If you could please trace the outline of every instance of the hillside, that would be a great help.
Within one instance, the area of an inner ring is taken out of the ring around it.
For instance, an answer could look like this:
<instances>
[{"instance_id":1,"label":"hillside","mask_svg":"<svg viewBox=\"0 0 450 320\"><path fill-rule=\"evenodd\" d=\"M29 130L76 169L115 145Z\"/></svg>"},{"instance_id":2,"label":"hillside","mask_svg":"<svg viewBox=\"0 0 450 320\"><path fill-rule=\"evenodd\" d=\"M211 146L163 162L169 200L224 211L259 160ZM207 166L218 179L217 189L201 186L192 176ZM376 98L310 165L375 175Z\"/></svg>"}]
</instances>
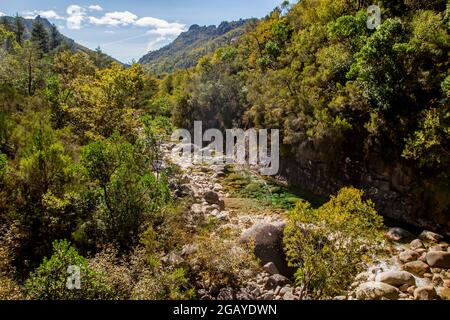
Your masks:
<instances>
[{"instance_id":1,"label":"hillside","mask_svg":"<svg viewBox=\"0 0 450 320\"><path fill-rule=\"evenodd\" d=\"M158 50L152 51L143 56L139 61L140 64L145 65L146 68L153 72L159 73L168 72L195 66L198 60L202 57L213 52L220 47L230 43L239 36L244 33L249 22L255 21L254 19L238 20L240 21L227 22L223 22L217 27L213 25L207 26L192 25L189 30L181 34L170 44Z\"/></svg>"},{"instance_id":2,"label":"hillside","mask_svg":"<svg viewBox=\"0 0 450 320\"><path fill-rule=\"evenodd\" d=\"M57 31L61 40L61 44L66 48L74 52L80 51L84 52L89 55L95 55L99 54L102 56L100 58L109 64L114 61L120 64L122 63L106 54L92 50L86 47L79 44L72 39L68 37ZM40 19L42 22L47 32L50 33L52 24L48 19L38 16L34 19L27 19L19 16L19 18L24 26L24 39L27 40L31 37L31 33L33 28L33 24L36 19ZM15 17L8 16L4 16L0 18L0 23L11 26L14 29Z\"/></svg>"}]
</instances>

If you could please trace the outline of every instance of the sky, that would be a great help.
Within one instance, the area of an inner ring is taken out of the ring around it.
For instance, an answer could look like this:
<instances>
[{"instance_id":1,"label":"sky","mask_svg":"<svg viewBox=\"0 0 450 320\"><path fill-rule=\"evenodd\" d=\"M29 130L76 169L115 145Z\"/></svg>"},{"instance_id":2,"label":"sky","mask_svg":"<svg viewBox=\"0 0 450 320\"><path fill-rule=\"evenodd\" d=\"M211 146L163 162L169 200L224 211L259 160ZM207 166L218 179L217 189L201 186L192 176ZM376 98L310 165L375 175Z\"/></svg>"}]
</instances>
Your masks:
<instances>
[{"instance_id":1,"label":"sky","mask_svg":"<svg viewBox=\"0 0 450 320\"><path fill-rule=\"evenodd\" d=\"M155 50L171 42L182 32L187 30L191 24L206 25L217 25L224 21L230 21L253 17L262 18L283 1L281 0L117 0L15 0L0 0L0 15L7 15L11 16L17 13L22 16L32 18L39 14L58 26L60 32L84 46L94 49L98 46L106 53L123 62L127 63L138 59L151 50Z\"/></svg>"}]
</instances>

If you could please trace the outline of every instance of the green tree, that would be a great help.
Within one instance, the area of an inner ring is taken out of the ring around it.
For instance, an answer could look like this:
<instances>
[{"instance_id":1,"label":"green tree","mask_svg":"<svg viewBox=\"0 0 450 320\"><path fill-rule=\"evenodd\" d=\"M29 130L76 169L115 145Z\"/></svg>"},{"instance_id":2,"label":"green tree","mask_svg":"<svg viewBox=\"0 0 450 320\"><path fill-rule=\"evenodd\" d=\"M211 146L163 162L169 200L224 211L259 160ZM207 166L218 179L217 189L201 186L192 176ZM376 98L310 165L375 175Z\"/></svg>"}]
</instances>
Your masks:
<instances>
[{"instance_id":1,"label":"green tree","mask_svg":"<svg viewBox=\"0 0 450 320\"><path fill-rule=\"evenodd\" d=\"M31 42L36 44L39 49L42 53L48 53L49 51L49 37L47 31L44 26L44 25L40 16L36 16L34 23L33 21L33 26L31 34Z\"/></svg>"},{"instance_id":2,"label":"green tree","mask_svg":"<svg viewBox=\"0 0 450 320\"><path fill-rule=\"evenodd\" d=\"M23 18L21 18L17 13L15 17L14 16L15 31L14 29L15 33L16 42L20 45L22 46L24 42L24 37L25 27L23 23Z\"/></svg>"},{"instance_id":3,"label":"green tree","mask_svg":"<svg viewBox=\"0 0 450 320\"><path fill-rule=\"evenodd\" d=\"M106 276L94 271L90 268L86 259L80 255L74 247L66 240L62 240L53 242L53 255L49 258L45 258L41 264L35 271L31 273L25 284L26 293L28 298L39 300L74 300L111 299L113 295L112 289L106 284ZM70 266L79 268L80 272L80 289L69 289L67 286L69 275L68 269Z\"/></svg>"}]
</instances>

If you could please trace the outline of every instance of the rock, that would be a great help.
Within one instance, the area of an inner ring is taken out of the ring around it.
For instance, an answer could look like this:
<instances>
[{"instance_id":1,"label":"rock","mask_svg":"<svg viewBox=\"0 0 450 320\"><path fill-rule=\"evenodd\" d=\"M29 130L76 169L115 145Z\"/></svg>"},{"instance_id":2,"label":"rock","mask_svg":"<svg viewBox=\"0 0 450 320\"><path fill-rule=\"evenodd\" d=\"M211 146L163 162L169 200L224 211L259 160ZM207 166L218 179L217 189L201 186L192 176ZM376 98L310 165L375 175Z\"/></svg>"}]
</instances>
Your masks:
<instances>
[{"instance_id":1,"label":"rock","mask_svg":"<svg viewBox=\"0 0 450 320\"><path fill-rule=\"evenodd\" d=\"M181 252L181 256L184 257L191 255L197 252L198 250L198 246L195 244L187 244L183 246Z\"/></svg>"},{"instance_id":2,"label":"rock","mask_svg":"<svg viewBox=\"0 0 450 320\"><path fill-rule=\"evenodd\" d=\"M163 257L161 260L164 264L169 265L178 265L180 264L184 261L182 257L176 253L174 252L170 252L170 253Z\"/></svg>"},{"instance_id":3,"label":"rock","mask_svg":"<svg viewBox=\"0 0 450 320\"><path fill-rule=\"evenodd\" d=\"M279 272L276 266L273 262L269 262L263 266L263 268L266 272L270 274L270 275L279 274Z\"/></svg>"},{"instance_id":4,"label":"rock","mask_svg":"<svg viewBox=\"0 0 450 320\"><path fill-rule=\"evenodd\" d=\"M414 286L410 286L407 290L407 294L408 293L411 295L415 294L414 293L414 291L416 288L415 284Z\"/></svg>"},{"instance_id":5,"label":"rock","mask_svg":"<svg viewBox=\"0 0 450 320\"><path fill-rule=\"evenodd\" d=\"M440 274L433 274L432 281L433 285L436 286L442 286L444 284L444 280L442 275Z\"/></svg>"},{"instance_id":6,"label":"rock","mask_svg":"<svg viewBox=\"0 0 450 320\"><path fill-rule=\"evenodd\" d=\"M441 288L438 293L440 298L443 300L450 300L450 288Z\"/></svg>"},{"instance_id":7,"label":"rock","mask_svg":"<svg viewBox=\"0 0 450 320\"><path fill-rule=\"evenodd\" d=\"M283 249L283 232L285 224L283 222L279 223L259 223L254 225L245 231L243 233L240 239L240 242L246 244L254 246L253 249L255 256L260 259L261 263L264 265L270 262L273 262L277 268L280 274L291 276L294 270L288 267Z\"/></svg>"},{"instance_id":8,"label":"rock","mask_svg":"<svg viewBox=\"0 0 450 320\"><path fill-rule=\"evenodd\" d=\"M345 296L336 296L332 299L335 300L340 301L347 300L347 297Z\"/></svg>"},{"instance_id":9,"label":"rock","mask_svg":"<svg viewBox=\"0 0 450 320\"><path fill-rule=\"evenodd\" d=\"M430 286L425 286L427 287L420 287L415 289L414 294L414 300L433 300L437 298L437 293L434 287Z\"/></svg>"},{"instance_id":10,"label":"rock","mask_svg":"<svg viewBox=\"0 0 450 320\"><path fill-rule=\"evenodd\" d=\"M222 212L216 215L216 218L221 221L228 221L230 220L229 213L225 211Z\"/></svg>"},{"instance_id":11,"label":"rock","mask_svg":"<svg viewBox=\"0 0 450 320\"><path fill-rule=\"evenodd\" d=\"M204 193L203 197L208 204L219 204L220 201L219 196L216 192L212 191L208 191Z\"/></svg>"},{"instance_id":12,"label":"rock","mask_svg":"<svg viewBox=\"0 0 450 320\"><path fill-rule=\"evenodd\" d=\"M275 295L279 295L281 290L281 287L279 286L275 289L274 293Z\"/></svg>"},{"instance_id":13,"label":"rock","mask_svg":"<svg viewBox=\"0 0 450 320\"><path fill-rule=\"evenodd\" d=\"M450 254L449 252L439 251L431 251L426 254L426 260L428 264L432 267L448 269L450 269Z\"/></svg>"},{"instance_id":14,"label":"rock","mask_svg":"<svg viewBox=\"0 0 450 320\"><path fill-rule=\"evenodd\" d=\"M284 287L280 289L279 294L281 296L283 296L288 292L292 291L290 287Z\"/></svg>"},{"instance_id":15,"label":"rock","mask_svg":"<svg viewBox=\"0 0 450 320\"><path fill-rule=\"evenodd\" d=\"M430 268L429 267L427 264L421 261L411 261L413 262L409 262L403 265L403 270L407 271L414 274L415 275L419 276L423 276L426 272L428 272Z\"/></svg>"},{"instance_id":16,"label":"rock","mask_svg":"<svg viewBox=\"0 0 450 320\"><path fill-rule=\"evenodd\" d=\"M388 232L387 231L386 236L389 240L397 242L407 242L416 237L413 234L406 230L398 227L394 227L396 228L390 228Z\"/></svg>"},{"instance_id":17,"label":"rock","mask_svg":"<svg viewBox=\"0 0 450 320\"><path fill-rule=\"evenodd\" d=\"M202 214L202 205L198 204L193 204L191 207L191 211L194 215L198 215Z\"/></svg>"},{"instance_id":18,"label":"rock","mask_svg":"<svg viewBox=\"0 0 450 320\"><path fill-rule=\"evenodd\" d=\"M431 246L429 249L429 251L443 251L441 246L437 245L433 245L435 246Z\"/></svg>"},{"instance_id":19,"label":"rock","mask_svg":"<svg viewBox=\"0 0 450 320\"><path fill-rule=\"evenodd\" d=\"M263 301L264 300L274 300L274 294L272 292L268 292L266 293L262 296Z\"/></svg>"},{"instance_id":20,"label":"rock","mask_svg":"<svg viewBox=\"0 0 450 320\"><path fill-rule=\"evenodd\" d=\"M446 288L450 288L450 279L444 279L443 282L443 286Z\"/></svg>"},{"instance_id":21,"label":"rock","mask_svg":"<svg viewBox=\"0 0 450 320\"><path fill-rule=\"evenodd\" d=\"M439 234L426 230L425 230L419 235L419 239L430 242L438 242L443 239L443 236Z\"/></svg>"},{"instance_id":22,"label":"rock","mask_svg":"<svg viewBox=\"0 0 450 320\"><path fill-rule=\"evenodd\" d=\"M417 252L412 250L405 250L399 254L399 258L401 262L405 263L417 260L420 256L421 255Z\"/></svg>"},{"instance_id":23,"label":"rock","mask_svg":"<svg viewBox=\"0 0 450 320\"><path fill-rule=\"evenodd\" d=\"M264 287L267 290L272 290L277 288L278 286L283 287L290 282L289 281L286 277L285 277L279 274L275 274L275 275L270 276L267 280Z\"/></svg>"},{"instance_id":24,"label":"rock","mask_svg":"<svg viewBox=\"0 0 450 320\"><path fill-rule=\"evenodd\" d=\"M414 277L411 273L404 271L389 271L378 274L376 277L376 281L385 283L394 286L398 287L404 285L414 285L415 281Z\"/></svg>"},{"instance_id":25,"label":"rock","mask_svg":"<svg viewBox=\"0 0 450 320\"><path fill-rule=\"evenodd\" d=\"M355 278L355 282L358 283L370 281L369 278L372 274L369 272L362 272L358 274Z\"/></svg>"},{"instance_id":26,"label":"rock","mask_svg":"<svg viewBox=\"0 0 450 320\"><path fill-rule=\"evenodd\" d=\"M412 241L411 240L410 247L412 250L424 248L424 246L421 240L420 239L416 239Z\"/></svg>"},{"instance_id":27,"label":"rock","mask_svg":"<svg viewBox=\"0 0 450 320\"><path fill-rule=\"evenodd\" d=\"M288 301L296 300L298 298L290 291L286 292L283 296L283 300Z\"/></svg>"},{"instance_id":28,"label":"rock","mask_svg":"<svg viewBox=\"0 0 450 320\"><path fill-rule=\"evenodd\" d=\"M234 300L234 293L232 288L222 288L219 293L217 297L217 300Z\"/></svg>"},{"instance_id":29,"label":"rock","mask_svg":"<svg viewBox=\"0 0 450 320\"><path fill-rule=\"evenodd\" d=\"M356 290L356 298L359 300L381 300L382 298L386 298L392 300L398 299L400 291L395 287L382 282L367 282L358 286Z\"/></svg>"}]
</instances>

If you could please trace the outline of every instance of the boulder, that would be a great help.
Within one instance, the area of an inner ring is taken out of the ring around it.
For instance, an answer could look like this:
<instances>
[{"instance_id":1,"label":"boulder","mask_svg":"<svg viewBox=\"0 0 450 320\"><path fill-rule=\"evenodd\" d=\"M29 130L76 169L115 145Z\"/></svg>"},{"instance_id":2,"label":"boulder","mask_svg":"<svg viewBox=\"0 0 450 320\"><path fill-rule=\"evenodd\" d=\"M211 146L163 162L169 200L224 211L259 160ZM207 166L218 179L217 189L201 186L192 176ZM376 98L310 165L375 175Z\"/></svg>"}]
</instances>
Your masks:
<instances>
[{"instance_id":1,"label":"boulder","mask_svg":"<svg viewBox=\"0 0 450 320\"><path fill-rule=\"evenodd\" d=\"M206 191L203 196L205 200L208 204L218 204L220 203L220 199L218 194L216 192L212 191Z\"/></svg>"},{"instance_id":2,"label":"boulder","mask_svg":"<svg viewBox=\"0 0 450 320\"><path fill-rule=\"evenodd\" d=\"M279 272L284 275L289 276L293 274L294 270L288 267L286 259L283 249L283 231L286 224L282 222L277 223L260 223L256 224L244 231L240 239L240 242L245 244L252 245L255 256L261 261L262 265L264 265L270 262L274 263Z\"/></svg>"},{"instance_id":3,"label":"boulder","mask_svg":"<svg viewBox=\"0 0 450 320\"><path fill-rule=\"evenodd\" d=\"M419 235L419 239L430 242L438 242L443 239L443 236L439 234L426 230L425 230Z\"/></svg>"},{"instance_id":4,"label":"boulder","mask_svg":"<svg viewBox=\"0 0 450 320\"><path fill-rule=\"evenodd\" d=\"M398 227L394 227L396 228L390 228L388 232L387 231L386 236L389 240L397 242L406 242L410 241L416 237L413 234L406 230Z\"/></svg>"},{"instance_id":5,"label":"boulder","mask_svg":"<svg viewBox=\"0 0 450 320\"><path fill-rule=\"evenodd\" d=\"M415 280L414 276L410 273L405 271L386 271L388 272L383 272L377 275L376 277L376 281L385 283L393 286L398 287L405 285L411 286L410 285L415 285Z\"/></svg>"},{"instance_id":6,"label":"boulder","mask_svg":"<svg viewBox=\"0 0 450 320\"><path fill-rule=\"evenodd\" d=\"M275 274L275 275L270 276L267 280L265 284L265 289L268 290L274 290L278 287L283 287L290 282L289 281L286 277L285 277L279 274Z\"/></svg>"},{"instance_id":7,"label":"boulder","mask_svg":"<svg viewBox=\"0 0 450 320\"><path fill-rule=\"evenodd\" d=\"M283 296L283 300L290 301L295 300L298 298L290 291L286 292Z\"/></svg>"},{"instance_id":8,"label":"boulder","mask_svg":"<svg viewBox=\"0 0 450 320\"><path fill-rule=\"evenodd\" d=\"M403 265L403 270L407 271L417 276L423 276L425 273L429 272L430 268L427 264L421 261L411 261L413 262L409 262Z\"/></svg>"},{"instance_id":9,"label":"boulder","mask_svg":"<svg viewBox=\"0 0 450 320\"><path fill-rule=\"evenodd\" d=\"M450 254L449 252L439 251L431 251L426 254L426 261L428 265L434 268L439 268L450 269Z\"/></svg>"},{"instance_id":10,"label":"boulder","mask_svg":"<svg viewBox=\"0 0 450 320\"><path fill-rule=\"evenodd\" d=\"M424 246L421 240L419 239L414 239L410 244L410 248L413 250L424 248Z\"/></svg>"},{"instance_id":11,"label":"boulder","mask_svg":"<svg viewBox=\"0 0 450 320\"><path fill-rule=\"evenodd\" d=\"M388 284L381 282L367 282L358 286L356 290L356 298L360 300L381 300L382 298L386 298L392 300L398 299L400 293L397 288Z\"/></svg>"},{"instance_id":12,"label":"boulder","mask_svg":"<svg viewBox=\"0 0 450 320\"><path fill-rule=\"evenodd\" d=\"M440 298L443 300L450 300L450 288L441 288L438 293Z\"/></svg>"},{"instance_id":13,"label":"boulder","mask_svg":"<svg viewBox=\"0 0 450 320\"><path fill-rule=\"evenodd\" d=\"M405 250L399 254L399 258L401 262L405 263L417 260L420 256L421 255L417 252L412 250Z\"/></svg>"},{"instance_id":14,"label":"boulder","mask_svg":"<svg viewBox=\"0 0 450 320\"><path fill-rule=\"evenodd\" d=\"M415 289L414 294L414 300L432 300L437 299L437 293L434 287L432 286L426 286L424 287L420 287Z\"/></svg>"},{"instance_id":15,"label":"boulder","mask_svg":"<svg viewBox=\"0 0 450 320\"><path fill-rule=\"evenodd\" d=\"M269 262L263 266L263 269L268 273L272 275L277 274L279 274L279 272L276 266L273 262Z\"/></svg>"}]
</instances>

